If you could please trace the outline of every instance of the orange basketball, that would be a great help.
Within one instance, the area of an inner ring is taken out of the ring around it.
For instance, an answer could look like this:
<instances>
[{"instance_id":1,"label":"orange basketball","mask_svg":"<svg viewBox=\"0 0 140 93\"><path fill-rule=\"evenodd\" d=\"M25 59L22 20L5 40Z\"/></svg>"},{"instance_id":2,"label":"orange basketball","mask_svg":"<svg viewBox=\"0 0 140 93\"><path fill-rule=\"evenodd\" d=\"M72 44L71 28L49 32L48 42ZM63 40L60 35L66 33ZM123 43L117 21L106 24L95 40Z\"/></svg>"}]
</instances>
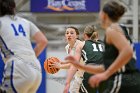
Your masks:
<instances>
[{"instance_id":1,"label":"orange basketball","mask_svg":"<svg viewBox=\"0 0 140 93\"><path fill-rule=\"evenodd\" d=\"M58 58L54 57L49 57L51 58L47 58L44 63L44 68L46 72L50 74L54 74L58 72L60 69L58 68L52 67L51 64L53 64L55 62L60 62L60 60Z\"/></svg>"}]
</instances>

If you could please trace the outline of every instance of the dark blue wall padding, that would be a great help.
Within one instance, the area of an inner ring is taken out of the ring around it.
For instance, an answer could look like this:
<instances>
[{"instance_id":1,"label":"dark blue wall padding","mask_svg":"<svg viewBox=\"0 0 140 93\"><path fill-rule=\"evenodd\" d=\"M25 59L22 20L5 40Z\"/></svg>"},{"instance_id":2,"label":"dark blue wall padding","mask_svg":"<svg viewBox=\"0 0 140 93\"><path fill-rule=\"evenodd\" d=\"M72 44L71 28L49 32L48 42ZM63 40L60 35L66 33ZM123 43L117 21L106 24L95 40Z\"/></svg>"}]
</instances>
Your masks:
<instances>
[{"instance_id":1,"label":"dark blue wall padding","mask_svg":"<svg viewBox=\"0 0 140 93\"><path fill-rule=\"evenodd\" d=\"M0 55L0 84L2 84L2 80L4 68L4 63Z\"/></svg>"},{"instance_id":2,"label":"dark blue wall padding","mask_svg":"<svg viewBox=\"0 0 140 93\"><path fill-rule=\"evenodd\" d=\"M136 65L140 71L140 43L134 43L134 46L136 50L136 54L137 60Z\"/></svg>"},{"instance_id":3,"label":"dark blue wall padding","mask_svg":"<svg viewBox=\"0 0 140 93\"><path fill-rule=\"evenodd\" d=\"M41 54L40 54L38 58L41 64L42 70L42 81L40 86L37 92L38 93L47 93L46 90L46 73L44 69L44 62L46 58L46 54L47 50L46 47ZM35 43L32 43L32 46L35 47Z\"/></svg>"},{"instance_id":4,"label":"dark blue wall padding","mask_svg":"<svg viewBox=\"0 0 140 93\"><path fill-rule=\"evenodd\" d=\"M38 58L41 63L42 71L42 81L40 86L37 92L38 93L47 93L46 90L46 73L44 69L44 62L46 58L46 53L47 49L45 49L41 54L39 57L40 58Z\"/></svg>"}]
</instances>

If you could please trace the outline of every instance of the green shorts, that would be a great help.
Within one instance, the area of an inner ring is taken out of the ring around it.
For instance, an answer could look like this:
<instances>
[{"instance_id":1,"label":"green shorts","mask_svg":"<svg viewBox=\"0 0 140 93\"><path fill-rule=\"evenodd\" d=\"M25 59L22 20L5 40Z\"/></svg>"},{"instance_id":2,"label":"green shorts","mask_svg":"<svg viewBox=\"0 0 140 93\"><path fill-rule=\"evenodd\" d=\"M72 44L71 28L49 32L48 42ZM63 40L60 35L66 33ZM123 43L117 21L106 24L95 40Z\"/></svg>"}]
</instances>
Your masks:
<instances>
[{"instance_id":1,"label":"green shorts","mask_svg":"<svg viewBox=\"0 0 140 93\"><path fill-rule=\"evenodd\" d=\"M124 73L115 75L108 80L107 79L107 83L105 91L102 93L140 93L140 73L138 72L134 72L132 73Z\"/></svg>"},{"instance_id":2,"label":"green shorts","mask_svg":"<svg viewBox=\"0 0 140 93\"><path fill-rule=\"evenodd\" d=\"M90 74L85 72L83 76L84 78L82 82L82 84L80 88L79 93L97 93L98 90L98 93L103 93L103 92L105 88L105 83L101 83L99 87L97 88L92 88L88 83L89 78L94 74Z\"/></svg>"}]
</instances>

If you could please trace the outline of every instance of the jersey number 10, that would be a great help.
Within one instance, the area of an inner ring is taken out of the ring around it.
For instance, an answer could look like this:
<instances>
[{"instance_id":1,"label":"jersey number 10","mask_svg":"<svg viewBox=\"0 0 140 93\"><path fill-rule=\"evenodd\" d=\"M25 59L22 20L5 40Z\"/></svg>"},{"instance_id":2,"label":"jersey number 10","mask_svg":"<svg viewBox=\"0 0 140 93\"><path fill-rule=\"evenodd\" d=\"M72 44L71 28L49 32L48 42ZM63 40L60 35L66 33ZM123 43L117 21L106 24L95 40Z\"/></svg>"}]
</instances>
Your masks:
<instances>
[{"instance_id":1,"label":"jersey number 10","mask_svg":"<svg viewBox=\"0 0 140 93\"><path fill-rule=\"evenodd\" d=\"M17 29L14 24L11 24L12 27L14 31L15 35L15 36L19 36L20 32L21 33L24 35L22 36L26 36L26 34L24 30L22 25L20 24L19 24Z\"/></svg>"},{"instance_id":2,"label":"jersey number 10","mask_svg":"<svg viewBox=\"0 0 140 93\"><path fill-rule=\"evenodd\" d=\"M92 47L93 45L93 51L101 51L101 53L104 49L102 45L100 44L94 44L93 42Z\"/></svg>"}]
</instances>

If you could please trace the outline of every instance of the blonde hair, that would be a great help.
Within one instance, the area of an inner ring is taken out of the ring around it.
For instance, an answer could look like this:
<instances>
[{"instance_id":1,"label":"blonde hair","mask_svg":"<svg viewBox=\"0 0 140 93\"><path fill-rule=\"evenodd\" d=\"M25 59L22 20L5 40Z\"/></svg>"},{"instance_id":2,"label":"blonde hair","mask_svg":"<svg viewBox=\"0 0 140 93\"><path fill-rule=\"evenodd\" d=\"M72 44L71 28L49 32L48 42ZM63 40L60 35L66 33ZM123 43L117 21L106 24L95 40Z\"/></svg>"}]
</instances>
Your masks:
<instances>
[{"instance_id":1,"label":"blonde hair","mask_svg":"<svg viewBox=\"0 0 140 93\"><path fill-rule=\"evenodd\" d=\"M89 25L85 27L84 32L87 36L93 40L97 39L98 38L98 34L96 26L92 25Z\"/></svg>"}]
</instances>

